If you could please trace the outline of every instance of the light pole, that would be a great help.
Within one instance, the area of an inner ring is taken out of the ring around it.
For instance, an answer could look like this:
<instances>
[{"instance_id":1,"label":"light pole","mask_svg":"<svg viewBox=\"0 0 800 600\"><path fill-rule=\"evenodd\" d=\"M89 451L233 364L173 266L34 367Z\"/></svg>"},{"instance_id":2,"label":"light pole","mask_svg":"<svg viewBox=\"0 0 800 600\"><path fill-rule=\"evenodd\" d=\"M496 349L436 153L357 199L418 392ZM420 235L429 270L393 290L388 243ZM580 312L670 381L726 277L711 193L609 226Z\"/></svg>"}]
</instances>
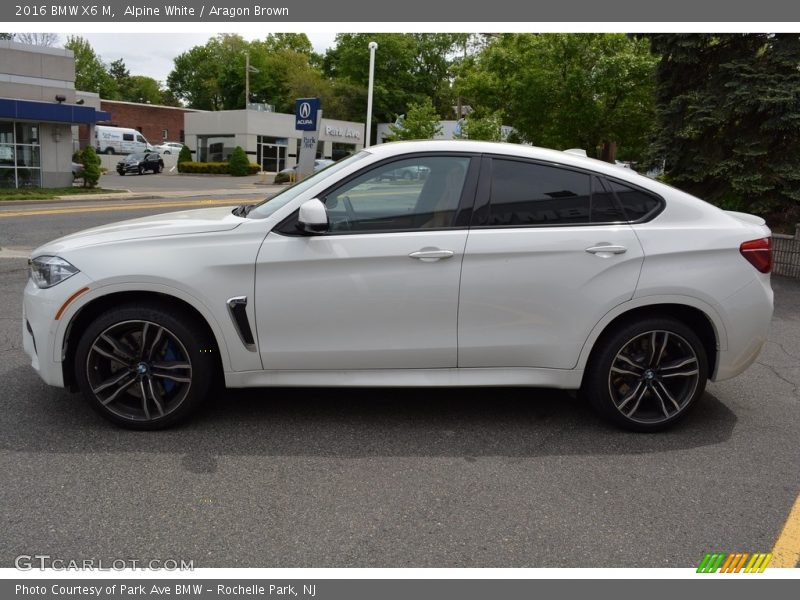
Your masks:
<instances>
[{"instance_id":1,"label":"light pole","mask_svg":"<svg viewBox=\"0 0 800 600\"><path fill-rule=\"evenodd\" d=\"M246 52L246 64L245 68L246 74L245 106L245 110L247 110L249 106L250 100L250 73L258 73L260 70L250 65L249 56L249 52Z\"/></svg>"},{"instance_id":2,"label":"light pole","mask_svg":"<svg viewBox=\"0 0 800 600\"><path fill-rule=\"evenodd\" d=\"M378 46L376 42L372 41L368 45L370 52L369 75L368 91L367 112L365 140L365 147L369 147L371 144L371 125L372 113L373 95L374 73L375 52Z\"/></svg>"}]
</instances>

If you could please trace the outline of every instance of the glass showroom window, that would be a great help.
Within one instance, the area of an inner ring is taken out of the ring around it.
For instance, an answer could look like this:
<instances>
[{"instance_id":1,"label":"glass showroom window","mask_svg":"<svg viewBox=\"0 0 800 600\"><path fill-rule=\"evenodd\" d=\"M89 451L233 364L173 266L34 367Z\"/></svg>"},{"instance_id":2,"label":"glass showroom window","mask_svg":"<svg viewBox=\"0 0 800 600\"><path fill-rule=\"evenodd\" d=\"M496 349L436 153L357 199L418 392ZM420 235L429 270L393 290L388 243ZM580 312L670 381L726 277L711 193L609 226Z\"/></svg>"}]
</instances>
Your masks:
<instances>
[{"instance_id":1,"label":"glass showroom window","mask_svg":"<svg viewBox=\"0 0 800 600\"><path fill-rule=\"evenodd\" d=\"M24 123L0 122L0 187L6 188L23 187L39 187L41 183L41 164L39 134L39 125L34 123Z\"/></svg>"}]
</instances>

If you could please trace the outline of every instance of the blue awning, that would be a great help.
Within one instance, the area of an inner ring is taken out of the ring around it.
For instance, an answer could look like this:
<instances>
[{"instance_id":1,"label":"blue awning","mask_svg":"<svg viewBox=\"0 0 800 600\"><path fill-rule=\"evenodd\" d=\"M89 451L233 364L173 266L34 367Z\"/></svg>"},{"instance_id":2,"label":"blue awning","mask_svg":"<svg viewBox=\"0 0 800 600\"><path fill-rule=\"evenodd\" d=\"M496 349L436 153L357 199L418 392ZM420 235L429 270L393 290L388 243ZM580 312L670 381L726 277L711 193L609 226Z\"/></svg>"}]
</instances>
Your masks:
<instances>
[{"instance_id":1,"label":"blue awning","mask_svg":"<svg viewBox=\"0 0 800 600\"><path fill-rule=\"evenodd\" d=\"M35 121L40 121L79 124L92 124L98 121L107 121L111 119L111 112L99 111L92 107L69 104L0 98L0 118Z\"/></svg>"}]
</instances>

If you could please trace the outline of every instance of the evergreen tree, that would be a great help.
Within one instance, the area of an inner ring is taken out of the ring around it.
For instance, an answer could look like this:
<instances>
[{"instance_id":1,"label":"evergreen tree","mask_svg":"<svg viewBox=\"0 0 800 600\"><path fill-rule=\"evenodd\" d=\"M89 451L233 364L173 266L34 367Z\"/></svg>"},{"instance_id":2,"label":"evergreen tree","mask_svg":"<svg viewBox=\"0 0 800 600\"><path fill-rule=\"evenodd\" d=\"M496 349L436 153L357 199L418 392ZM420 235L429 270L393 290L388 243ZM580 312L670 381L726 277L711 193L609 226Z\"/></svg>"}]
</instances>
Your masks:
<instances>
[{"instance_id":1,"label":"evergreen tree","mask_svg":"<svg viewBox=\"0 0 800 600\"><path fill-rule=\"evenodd\" d=\"M250 163L244 150L238 145L231 154L228 163L228 169L231 176L245 176L250 174Z\"/></svg>"},{"instance_id":2,"label":"evergreen tree","mask_svg":"<svg viewBox=\"0 0 800 600\"><path fill-rule=\"evenodd\" d=\"M94 146L88 145L81 153L81 162L83 166L83 171L82 175L83 181L83 187L90 188L94 188L97 184L101 175L100 166L101 162L95 151Z\"/></svg>"},{"instance_id":3,"label":"evergreen tree","mask_svg":"<svg viewBox=\"0 0 800 600\"><path fill-rule=\"evenodd\" d=\"M654 144L654 158L664 159L669 180L694 194L727 208L751 212L769 217L770 222L792 224L800 218L800 37L796 34L660 34L651 36L652 49L661 56L657 74L658 133Z\"/></svg>"}]
</instances>

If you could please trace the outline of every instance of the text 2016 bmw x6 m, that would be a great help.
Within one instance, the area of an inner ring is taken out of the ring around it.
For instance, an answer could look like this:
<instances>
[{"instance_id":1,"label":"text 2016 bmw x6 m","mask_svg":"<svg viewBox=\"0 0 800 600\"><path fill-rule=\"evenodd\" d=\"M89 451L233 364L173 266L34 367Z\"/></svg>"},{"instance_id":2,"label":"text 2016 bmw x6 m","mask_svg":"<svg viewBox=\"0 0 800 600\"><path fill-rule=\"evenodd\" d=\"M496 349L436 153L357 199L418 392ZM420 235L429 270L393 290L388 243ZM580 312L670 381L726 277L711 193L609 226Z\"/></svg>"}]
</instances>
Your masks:
<instances>
[{"instance_id":1,"label":"text 2016 bmw x6 m","mask_svg":"<svg viewBox=\"0 0 800 600\"><path fill-rule=\"evenodd\" d=\"M275 386L541 386L581 390L597 410L621 426L644 432L664 428L685 416L702 395L708 378L720 380L740 374L754 361L766 339L772 312L770 232L761 218L723 210L627 169L566 153L522 146L461 141L396 143L372 147L335 164L258 205L194 210L131 220L72 234L35 250L24 298L23 337L34 368L47 384L80 390L95 409L117 424L146 430L171 425L194 410L221 376L228 387ZM401 168L426 173L426 177L408 180L384 176Z\"/></svg>"}]
</instances>

